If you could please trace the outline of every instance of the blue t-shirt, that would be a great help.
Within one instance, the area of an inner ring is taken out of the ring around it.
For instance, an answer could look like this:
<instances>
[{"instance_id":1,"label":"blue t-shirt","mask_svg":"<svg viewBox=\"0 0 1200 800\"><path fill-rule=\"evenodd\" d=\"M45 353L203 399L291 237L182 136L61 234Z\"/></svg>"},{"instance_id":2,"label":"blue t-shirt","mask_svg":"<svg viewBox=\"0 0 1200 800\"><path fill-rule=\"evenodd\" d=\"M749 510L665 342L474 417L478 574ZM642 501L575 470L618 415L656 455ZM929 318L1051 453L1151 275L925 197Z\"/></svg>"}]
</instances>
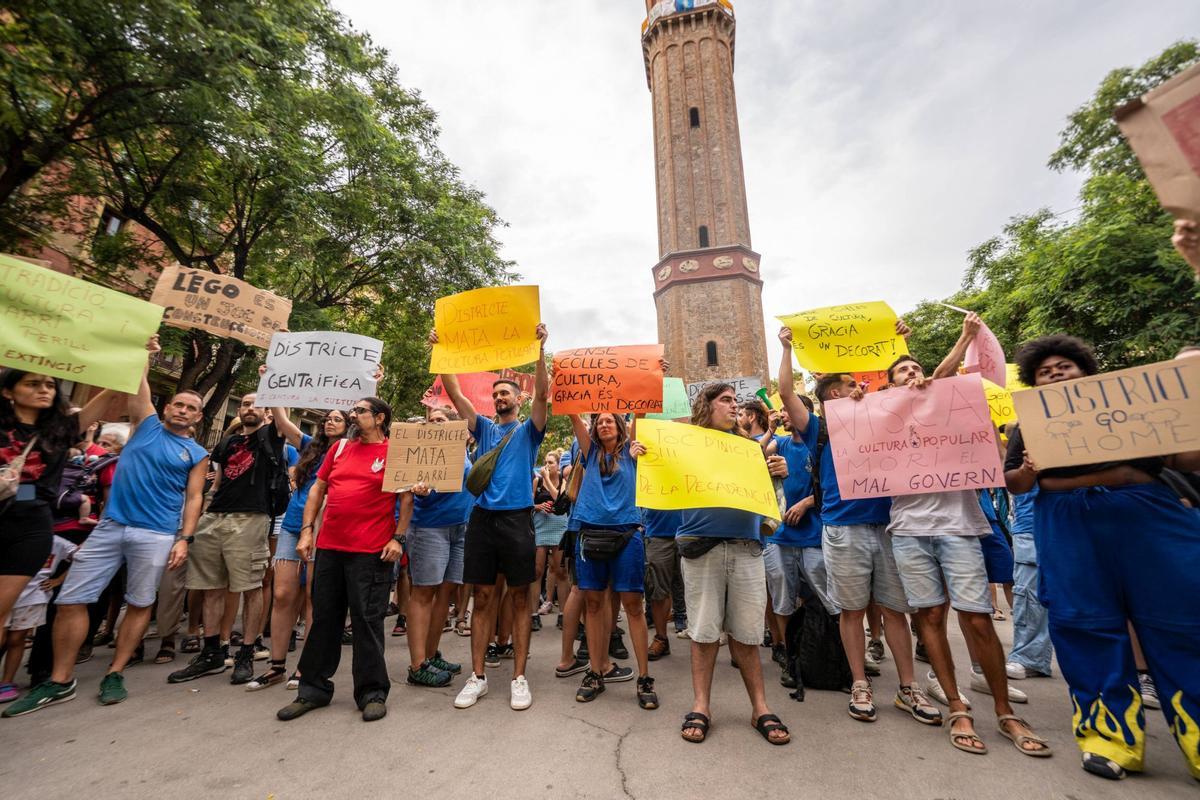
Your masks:
<instances>
[{"instance_id":1,"label":"blue t-shirt","mask_svg":"<svg viewBox=\"0 0 1200 800\"><path fill-rule=\"evenodd\" d=\"M1032 534L1034 530L1034 509L1035 499L1040 489L1035 480L1032 490L1026 493L1013 495L1012 500L1013 518L1012 533Z\"/></svg>"},{"instance_id":2,"label":"blue t-shirt","mask_svg":"<svg viewBox=\"0 0 1200 800\"><path fill-rule=\"evenodd\" d=\"M533 504L533 489L530 475L536 462L539 447L545 435L545 429L539 430L530 419L500 425L481 415L476 417L476 425L473 434L477 442L477 458L497 447L507 432L517 429L498 458L491 480L486 490L474 502L486 510L498 511L531 508Z\"/></svg>"},{"instance_id":3,"label":"blue t-shirt","mask_svg":"<svg viewBox=\"0 0 1200 800\"><path fill-rule=\"evenodd\" d=\"M762 516L741 510L726 508L698 508L682 510L677 536L712 537L727 539L752 539L761 541L760 526Z\"/></svg>"},{"instance_id":4,"label":"blue t-shirt","mask_svg":"<svg viewBox=\"0 0 1200 800\"><path fill-rule=\"evenodd\" d=\"M652 538L673 538L682 521L681 512L677 510L661 510L641 508L642 518L642 523L646 536Z\"/></svg>"},{"instance_id":5,"label":"blue t-shirt","mask_svg":"<svg viewBox=\"0 0 1200 800\"><path fill-rule=\"evenodd\" d=\"M775 441L778 454L784 457L788 466L788 477L782 482L788 508L813 494L813 489L811 452L805 444L790 436L776 436ZM782 524L768 540L774 544L798 547L819 547L821 543L822 520L819 510L814 507L808 510L797 526Z\"/></svg>"},{"instance_id":6,"label":"blue t-shirt","mask_svg":"<svg viewBox=\"0 0 1200 800\"><path fill-rule=\"evenodd\" d=\"M616 454L614 471L608 475L601 475L600 462L601 448L593 443L584 462L585 469L572 518L580 527L636 525L640 523L640 515L635 504L636 476L636 466L627 442Z\"/></svg>"},{"instance_id":7,"label":"blue t-shirt","mask_svg":"<svg viewBox=\"0 0 1200 800\"><path fill-rule=\"evenodd\" d=\"M297 486L291 497L283 518L280 524L281 528L292 533L299 533L302 526L303 511L310 490L315 482L320 464L314 463L304 484ZM299 459L299 452L306 449L314 438L307 434L302 434L299 451L291 446L286 444L289 468L295 466ZM297 453L295 458L290 457L292 452Z\"/></svg>"},{"instance_id":8,"label":"blue t-shirt","mask_svg":"<svg viewBox=\"0 0 1200 800\"><path fill-rule=\"evenodd\" d=\"M828 442L820 454L819 475L822 492L822 502L820 512L822 524L836 526L870 524L887 525L890 521L891 499L887 497L851 500L841 500L831 446ZM818 416L810 414L808 426L802 435L804 445L812 452L816 449L820 425Z\"/></svg>"},{"instance_id":9,"label":"blue t-shirt","mask_svg":"<svg viewBox=\"0 0 1200 800\"><path fill-rule=\"evenodd\" d=\"M1003 529L1001 528L995 506L989 493L987 490L980 490L977 493L980 506L992 529L992 532L1004 539Z\"/></svg>"},{"instance_id":10,"label":"blue t-shirt","mask_svg":"<svg viewBox=\"0 0 1200 800\"><path fill-rule=\"evenodd\" d=\"M285 457L289 468L294 467L299 459L299 450L291 445L285 443ZM305 445L305 437L310 440L312 437L302 433L301 446L301 450Z\"/></svg>"},{"instance_id":11,"label":"blue t-shirt","mask_svg":"<svg viewBox=\"0 0 1200 800\"><path fill-rule=\"evenodd\" d=\"M410 525L415 528L438 528L464 524L468 521L474 504L475 497L464 486L460 492L432 492L426 496L414 496L414 509ZM464 481L472 463L469 457L465 460L463 474Z\"/></svg>"},{"instance_id":12,"label":"blue t-shirt","mask_svg":"<svg viewBox=\"0 0 1200 800\"><path fill-rule=\"evenodd\" d=\"M209 455L206 450L193 439L176 435L166 430L157 416L150 415L139 424L121 453L103 516L124 525L145 529L173 536L180 528L188 478L191 469Z\"/></svg>"}]
</instances>

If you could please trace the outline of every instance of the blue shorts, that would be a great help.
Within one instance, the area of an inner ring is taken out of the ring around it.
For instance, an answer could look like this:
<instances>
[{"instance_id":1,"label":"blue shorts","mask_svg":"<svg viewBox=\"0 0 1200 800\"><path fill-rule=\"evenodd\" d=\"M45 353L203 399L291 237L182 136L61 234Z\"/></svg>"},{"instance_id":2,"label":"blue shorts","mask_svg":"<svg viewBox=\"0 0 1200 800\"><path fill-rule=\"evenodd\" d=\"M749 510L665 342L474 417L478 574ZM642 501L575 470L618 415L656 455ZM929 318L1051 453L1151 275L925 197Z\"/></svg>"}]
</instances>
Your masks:
<instances>
[{"instance_id":1,"label":"blue shorts","mask_svg":"<svg viewBox=\"0 0 1200 800\"><path fill-rule=\"evenodd\" d=\"M412 527L406 535L406 549L409 557L408 570L414 586L435 586L445 583L462 584L463 578L466 527L466 523L449 526L428 528Z\"/></svg>"},{"instance_id":2,"label":"blue shorts","mask_svg":"<svg viewBox=\"0 0 1200 800\"><path fill-rule=\"evenodd\" d=\"M154 604L159 584L175 539L174 532L168 533L127 526L108 518L102 518L75 555L56 603L60 605L94 604L123 563L127 566L125 600L131 607L146 608Z\"/></svg>"},{"instance_id":3,"label":"blue shorts","mask_svg":"<svg viewBox=\"0 0 1200 800\"><path fill-rule=\"evenodd\" d=\"M587 591L603 591L611 586L614 591L644 593L645 569L645 552L643 534L639 529L633 536L619 554L613 559L605 561L584 558L582 551L577 553L575 560L575 572L579 589Z\"/></svg>"},{"instance_id":4,"label":"blue shorts","mask_svg":"<svg viewBox=\"0 0 1200 800\"><path fill-rule=\"evenodd\" d=\"M298 553L296 548L298 544L300 533L281 528L278 536L275 553L274 561L302 561Z\"/></svg>"},{"instance_id":5,"label":"blue shorts","mask_svg":"<svg viewBox=\"0 0 1200 800\"><path fill-rule=\"evenodd\" d=\"M991 535L980 538L987 575L988 583L1012 584L1014 580L1014 559L1012 550L1004 534L994 531Z\"/></svg>"},{"instance_id":6,"label":"blue shorts","mask_svg":"<svg viewBox=\"0 0 1200 800\"><path fill-rule=\"evenodd\" d=\"M946 535L921 536L892 535L892 547L901 582L909 604L916 609L936 607L945 603L948 595L952 608L958 611L978 613L992 613L992 606L980 536Z\"/></svg>"}]
</instances>

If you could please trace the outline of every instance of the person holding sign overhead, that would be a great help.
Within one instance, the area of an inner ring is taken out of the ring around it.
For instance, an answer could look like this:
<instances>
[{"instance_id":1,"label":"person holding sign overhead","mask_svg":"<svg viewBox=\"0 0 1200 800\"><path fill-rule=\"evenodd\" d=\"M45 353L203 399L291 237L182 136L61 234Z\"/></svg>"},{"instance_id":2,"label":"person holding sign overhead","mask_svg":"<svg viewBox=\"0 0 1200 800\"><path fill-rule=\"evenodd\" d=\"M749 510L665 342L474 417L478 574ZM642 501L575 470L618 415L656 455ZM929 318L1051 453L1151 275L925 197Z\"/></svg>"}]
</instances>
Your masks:
<instances>
[{"instance_id":1,"label":"person holding sign overhead","mask_svg":"<svg viewBox=\"0 0 1200 800\"><path fill-rule=\"evenodd\" d=\"M484 658L495 627L503 586L497 579L502 575L513 601L514 639L514 670L510 688L510 706L515 710L528 709L533 701L525 674L532 624L528 587L536 575L536 547L532 521L533 489L530 477L547 426L549 382L544 355L547 330L540 322L534 330L539 346L530 419L518 419L520 387L514 380L501 378L492 384L496 421L480 416L461 390L456 375L443 373L440 377L450 399L477 443L475 470L486 464L491 470L471 512L466 535L463 582L475 585L475 607L471 630L472 672L455 701L455 708L469 708L488 692ZM432 346L440 342L436 329L428 337Z\"/></svg>"},{"instance_id":2,"label":"person holding sign overhead","mask_svg":"<svg viewBox=\"0 0 1200 800\"><path fill-rule=\"evenodd\" d=\"M1200 779L1200 626L1195 613L1195 599L1200 596L1200 510L1186 507L1175 493L1156 479L1166 466L1183 471L1200 470L1200 451L1041 469L1026 451L1021 427L1010 435L1005 467L1008 489L1015 494L1029 493L1036 484L1034 535L1041 574L1041 598L1048 611L1050 635L1075 708L1073 730L1085 771L1112 780L1143 769L1145 742L1141 696L1127 622L1134 626L1152 676L1164 699L1161 709L1194 777ZM1038 388L1100 373L1092 348L1076 336L1052 335L1026 342L1015 355L1021 381Z\"/></svg>"}]
</instances>

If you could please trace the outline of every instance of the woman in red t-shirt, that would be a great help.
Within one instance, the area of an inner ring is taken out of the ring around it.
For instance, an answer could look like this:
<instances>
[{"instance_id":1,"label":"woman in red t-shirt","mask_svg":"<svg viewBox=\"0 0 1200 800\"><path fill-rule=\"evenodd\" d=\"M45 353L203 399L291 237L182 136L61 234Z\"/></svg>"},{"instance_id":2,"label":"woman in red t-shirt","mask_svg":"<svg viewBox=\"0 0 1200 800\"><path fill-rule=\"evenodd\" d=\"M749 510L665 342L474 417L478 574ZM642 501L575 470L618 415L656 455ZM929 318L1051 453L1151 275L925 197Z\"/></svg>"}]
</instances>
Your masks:
<instances>
[{"instance_id":1,"label":"woman in red t-shirt","mask_svg":"<svg viewBox=\"0 0 1200 800\"><path fill-rule=\"evenodd\" d=\"M331 702L334 686L331 679L339 666L344 619L349 611L353 633L353 683L355 700L365 722L380 719L386 714L386 699L390 685L384 657L384 619L393 578L393 564L401 557L400 535L407 529L412 511L412 493L384 493L383 486L392 411L387 403L373 396L357 401L348 414L352 425L348 438L330 449L321 465L305 506L297 552L307 560L314 550L314 530L319 510L324 507L312 581L313 622L299 662L300 682L297 699L277 713L278 718L287 721Z\"/></svg>"}]
</instances>

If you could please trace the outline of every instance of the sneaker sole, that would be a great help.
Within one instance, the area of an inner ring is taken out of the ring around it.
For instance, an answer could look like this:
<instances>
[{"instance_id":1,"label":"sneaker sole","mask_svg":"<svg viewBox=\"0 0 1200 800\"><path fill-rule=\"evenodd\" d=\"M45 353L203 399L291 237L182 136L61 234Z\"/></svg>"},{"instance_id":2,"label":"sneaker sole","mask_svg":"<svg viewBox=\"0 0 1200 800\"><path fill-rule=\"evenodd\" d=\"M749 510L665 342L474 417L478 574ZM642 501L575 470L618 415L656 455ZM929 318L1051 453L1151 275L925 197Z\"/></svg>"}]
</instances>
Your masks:
<instances>
[{"instance_id":1,"label":"sneaker sole","mask_svg":"<svg viewBox=\"0 0 1200 800\"><path fill-rule=\"evenodd\" d=\"M286 682L282 679L278 680L270 681L263 683L259 683L253 680L246 684L246 691L258 691Z\"/></svg>"},{"instance_id":2,"label":"sneaker sole","mask_svg":"<svg viewBox=\"0 0 1200 800\"><path fill-rule=\"evenodd\" d=\"M117 699L108 699L98 698L99 704L107 706L111 705L115 705L125 701L129 697L126 695Z\"/></svg>"},{"instance_id":3,"label":"sneaker sole","mask_svg":"<svg viewBox=\"0 0 1200 800\"><path fill-rule=\"evenodd\" d=\"M940 714L936 717L932 718L928 718L920 716L915 709L901 702L898 699L893 701L895 707L911 715L917 721L923 724L934 726L941 726L943 723L943 719Z\"/></svg>"},{"instance_id":4,"label":"sneaker sole","mask_svg":"<svg viewBox=\"0 0 1200 800\"><path fill-rule=\"evenodd\" d=\"M486 696L486 691L477 695L466 704L462 704L456 696L454 703L454 707L458 709L464 709L469 708L476 704L480 698Z\"/></svg>"},{"instance_id":5,"label":"sneaker sole","mask_svg":"<svg viewBox=\"0 0 1200 800\"><path fill-rule=\"evenodd\" d=\"M532 703L531 699L527 704L519 705L510 701L510 706L513 710L517 711L526 710L531 707Z\"/></svg>"},{"instance_id":6,"label":"sneaker sole","mask_svg":"<svg viewBox=\"0 0 1200 800\"><path fill-rule=\"evenodd\" d=\"M594 701L602 692L602 690L594 692L590 697L584 697L577 693L575 697L576 702L582 703L586 703Z\"/></svg>"},{"instance_id":7,"label":"sneaker sole","mask_svg":"<svg viewBox=\"0 0 1200 800\"><path fill-rule=\"evenodd\" d=\"M559 678L566 678L578 674L587 670L588 666L589 665L585 664L578 667L572 668L568 670L563 670L555 669L555 675Z\"/></svg>"},{"instance_id":8,"label":"sneaker sole","mask_svg":"<svg viewBox=\"0 0 1200 800\"><path fill-rule=\"evenodd\" d=\"M849 708L848 713L850 717L858 721L869 722L876 722L877 714L874 709L868 713L866 712L858 712Z\"/></svg>"},{"instance_id":9,"label":"sneaker sole","mask_svg":"<svg viewBox=\"0 0 1200 800\"><path fill-rule=\"evenodd\" d=\"M215 668L205 672L194 675L180 677L168 676L167 682L171 684L177 684L197 679L205 676L221 674L230 668L224 665L219 668Z\"/></svg>"},{"instance_id":10,"label":"sneaker sole","mask_svg":"<svg viewBox=\"0 0 1200 800\"><path fill-rule=\"evenodd\" d=\"M30 714L50 706L68 702L75 699L77 693L73 693L68 696L51 700L24 711L13 713L6 713L2 715L6 718L13 718Z\"/></svg>"}]
</instances>

